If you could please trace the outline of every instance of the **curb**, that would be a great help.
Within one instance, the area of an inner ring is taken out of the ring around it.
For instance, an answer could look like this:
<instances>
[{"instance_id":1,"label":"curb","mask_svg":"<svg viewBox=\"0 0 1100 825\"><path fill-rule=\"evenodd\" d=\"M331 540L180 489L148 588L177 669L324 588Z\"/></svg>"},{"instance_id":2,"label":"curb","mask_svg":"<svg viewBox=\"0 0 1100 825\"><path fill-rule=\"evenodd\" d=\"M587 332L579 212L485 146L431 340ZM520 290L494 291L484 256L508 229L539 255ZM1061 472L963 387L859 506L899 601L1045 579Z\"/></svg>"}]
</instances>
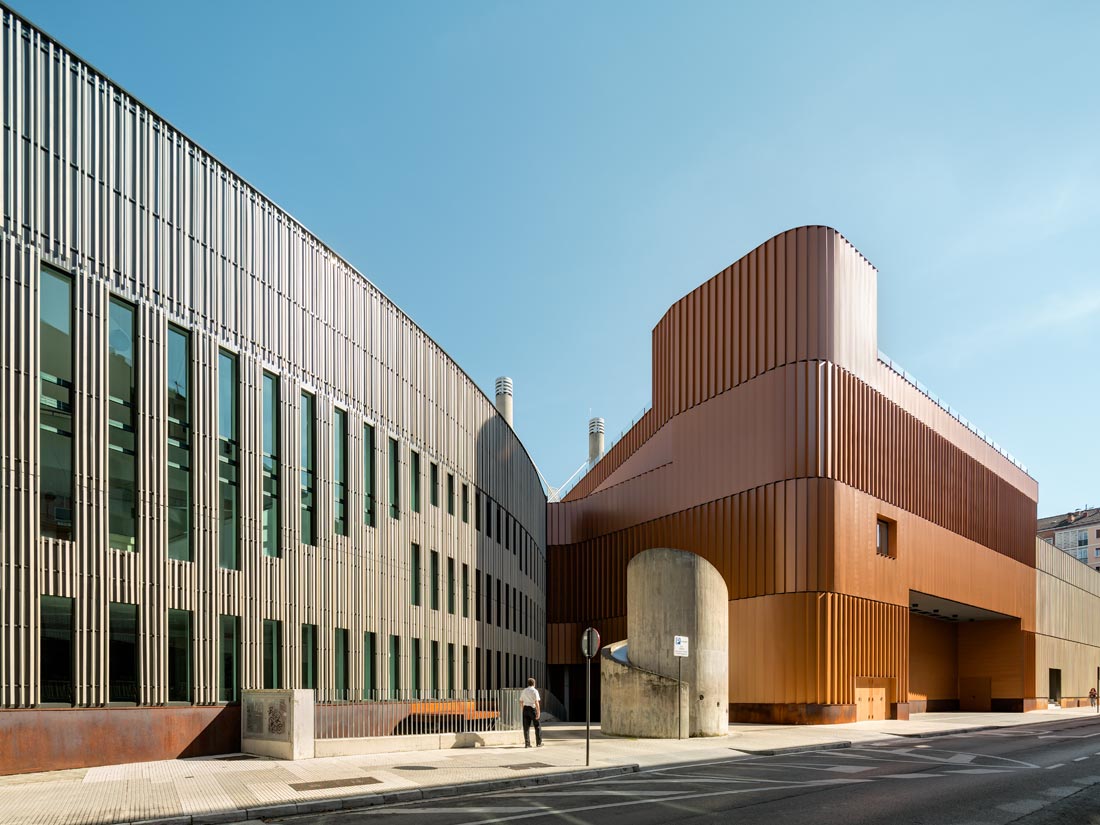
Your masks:
<instances>
[{"instance_id":1,"label":"curb","mask_svg":"<svg viewBox=\"0 0 1100 825\"><path fill-rule=\"evenodd\" d=\"M542 774L514 778L491 780L380 793L371 793L356 796L304 801L299 803L282 803L237 810L188 815L179 815L115 823L115 825L243 825L265 818L281 818L300 814L319 813L407 803L436 798L464 796L530 787L560 784L624 775L640 771L640 765L634 764L601 768L588 768L560 773Z\"/></svg>"},{"instance_id":2,"label":"curb","mask_svg":"<svg viewBox=\"0 0 1100 825\"><path fill-rule=\"evenodd\" d=\"M919 739L936 738L988 730L1009 729L1016 726L985 725L930 732L918 732L908 733L902 732L890 734L903 738L915 738Z\"/></svg>"},{"instance_id":3,"label":"curb","mask_svg":"<svg viewBox=\"0 0 1100 825\"><path fill-rule=\"evenodd\" d=\"M833 741L820 743L765 749L746 749L731 747L730 750L756 756L770 756L808 752L849 748L853 745L850 741Z\"/></svg>"}]
</instances>

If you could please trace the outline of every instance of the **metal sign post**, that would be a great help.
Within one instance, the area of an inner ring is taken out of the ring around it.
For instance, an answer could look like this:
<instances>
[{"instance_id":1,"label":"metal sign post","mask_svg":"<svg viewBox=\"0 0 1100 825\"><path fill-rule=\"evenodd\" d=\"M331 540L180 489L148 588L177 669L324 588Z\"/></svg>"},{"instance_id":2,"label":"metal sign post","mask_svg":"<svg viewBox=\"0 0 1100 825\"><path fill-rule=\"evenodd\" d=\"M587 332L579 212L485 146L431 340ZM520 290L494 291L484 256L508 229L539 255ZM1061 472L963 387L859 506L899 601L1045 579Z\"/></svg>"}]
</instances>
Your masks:
<instances>
[{"instance_id":1,"label":"metal sign post","mask_svg":"<svg viewBox=\"0 0 1100 825\"><path fill-rule=\"evenodd\" d=\"M678 739L682 739L682 715L683 711L681 694L683 689L682 676L682 662L689 654L689 638L685 636L677 636L674 636L674 654L678 663Z\"/></svg>"},{"instance_id":2,"label":"metal sign post","mask_svg":"<svg viewBox=\"0 0 1100 825\"><path fill-rule=\"evenodd\" d=\"M598 631L590 627L583 632L581 643L582 653L586 659L586 766L590 766L590 729L591 707L591 660L600 649L600 637Z\"/></svg>"}]
</instances>

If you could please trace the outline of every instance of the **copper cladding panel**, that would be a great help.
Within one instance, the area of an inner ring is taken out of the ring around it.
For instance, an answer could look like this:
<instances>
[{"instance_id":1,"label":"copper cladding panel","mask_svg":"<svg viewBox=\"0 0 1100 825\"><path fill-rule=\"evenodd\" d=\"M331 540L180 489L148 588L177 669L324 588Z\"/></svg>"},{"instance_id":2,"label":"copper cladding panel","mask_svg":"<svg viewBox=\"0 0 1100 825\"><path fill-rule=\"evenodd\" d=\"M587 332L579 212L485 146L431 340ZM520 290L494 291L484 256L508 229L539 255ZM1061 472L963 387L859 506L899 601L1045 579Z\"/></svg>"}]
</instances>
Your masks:
<instances>
[{"instance_id":1,"label":"copper cladding panel","mask_svg":"<svg viewBox=\"0 0 1100 825\"><path fill-rule=\"evenodd\" d=\"M898 696L908 695L907 605L910 588L939 594L1019 617L1024 630L1034 626L1034 482L909 385L899 381L877 360L875 271L835 230L805 226L772 239L675 304L653 331L653 408L562 502L548 507L550 662L577 662L572 631L590 620L618 627L625 614L625 567L632 555L654 546L678 547L701 554L719 568L734 600L754 600L749 632L768 639L771 626L756 620L772 609L779 624L820 614L795 599L828 597L820 644L799 647L802 665L781 656L775 665L800 687L759 692L752 684L730 702L849 703L848 681L855 676L898 678ZM874 525L879 514L898 522L899 559L885 559L874 554ZM862 627L846 649L840 615L846 627Z\"/></svg>"}]
</instances>

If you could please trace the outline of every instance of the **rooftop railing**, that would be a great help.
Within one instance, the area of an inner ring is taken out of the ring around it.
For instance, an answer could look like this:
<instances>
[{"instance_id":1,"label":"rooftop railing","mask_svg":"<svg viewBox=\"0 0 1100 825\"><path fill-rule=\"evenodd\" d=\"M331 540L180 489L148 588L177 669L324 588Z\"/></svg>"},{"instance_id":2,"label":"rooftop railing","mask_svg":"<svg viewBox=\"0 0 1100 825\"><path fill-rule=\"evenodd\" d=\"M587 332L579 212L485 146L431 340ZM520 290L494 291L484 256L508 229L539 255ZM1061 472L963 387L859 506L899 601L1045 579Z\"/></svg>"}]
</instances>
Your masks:
<instances>
[{"instance_id":1,"label":"rooftop railing","mask_svg":"<svg viewBox=\"0 0 1100 825\"><path fill-rule=\"evenodd\" d=\"M889 368L946 412L957 421L989 445L1024 473L1028 473L1027 467L1017 460L1011 454L963 416L958 410L953 408L930 390L899 364L880 350L878 354L879 361Z\"/></svg>"}]
</instances>

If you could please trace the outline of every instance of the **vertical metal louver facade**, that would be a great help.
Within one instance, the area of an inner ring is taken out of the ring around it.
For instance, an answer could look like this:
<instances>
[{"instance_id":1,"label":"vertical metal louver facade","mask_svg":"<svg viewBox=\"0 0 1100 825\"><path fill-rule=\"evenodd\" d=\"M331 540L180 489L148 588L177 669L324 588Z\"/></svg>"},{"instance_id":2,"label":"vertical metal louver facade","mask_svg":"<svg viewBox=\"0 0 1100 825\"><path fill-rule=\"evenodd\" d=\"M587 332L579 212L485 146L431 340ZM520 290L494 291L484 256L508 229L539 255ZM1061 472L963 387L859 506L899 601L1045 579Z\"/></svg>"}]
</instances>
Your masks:
<instances>
[{"instance_id":1,"label":"vertical metal louver facade","mask_svg":"<svg viewBox=\"0 0 1100 825\"><path fill-rule=\"evenodd\" d=\"M71 704L98 708L111 703L110 673L118 671L135 706L216 705L240 690L272 682L297 688L303 675L302 627L315 627L317 687L336 687L337 658L348 689L387 688L391 675L408 688L412 674L433 672L407 660L416 638L422 650L469 650L455 672L470 675L454 689L494 686L545 673L545 498L533 465L516 435L470 378L377 288L266 198L117 86L3 7L0 65L3 105L0 313L0 708L29 708L70 698L62 688L43 690L42 641L71 656ZM530 614L507 629L465 610L449 610L453 597L410 599L410 547L441 556L445 570L463 570L457 604L469 604L482 577L504 583ZM430 464L515 520L520 540L508 549L446 506L409 507L411 454L423 474ZM136 605L136 664L109 661L132 636L110 635L111 605ZM67 342L52 297L44 301L43 275L71 288ZM48 373L42 354L71 348L71 376ZM303 488L309 482L312 542L302 540ZM69 445L71 497L42 492L64 478L66 454ZM311 398L311 444L302 445L302 398ZM486 675L484 664L503 652L513 667ZM395 667L383 657L392 636L402 657ZM397 478L391 481L390 444L396 444ZM395 480L397 514L384 496ZM265 656L264 637L282 648Z\"/></svg>"}]
</instances>

